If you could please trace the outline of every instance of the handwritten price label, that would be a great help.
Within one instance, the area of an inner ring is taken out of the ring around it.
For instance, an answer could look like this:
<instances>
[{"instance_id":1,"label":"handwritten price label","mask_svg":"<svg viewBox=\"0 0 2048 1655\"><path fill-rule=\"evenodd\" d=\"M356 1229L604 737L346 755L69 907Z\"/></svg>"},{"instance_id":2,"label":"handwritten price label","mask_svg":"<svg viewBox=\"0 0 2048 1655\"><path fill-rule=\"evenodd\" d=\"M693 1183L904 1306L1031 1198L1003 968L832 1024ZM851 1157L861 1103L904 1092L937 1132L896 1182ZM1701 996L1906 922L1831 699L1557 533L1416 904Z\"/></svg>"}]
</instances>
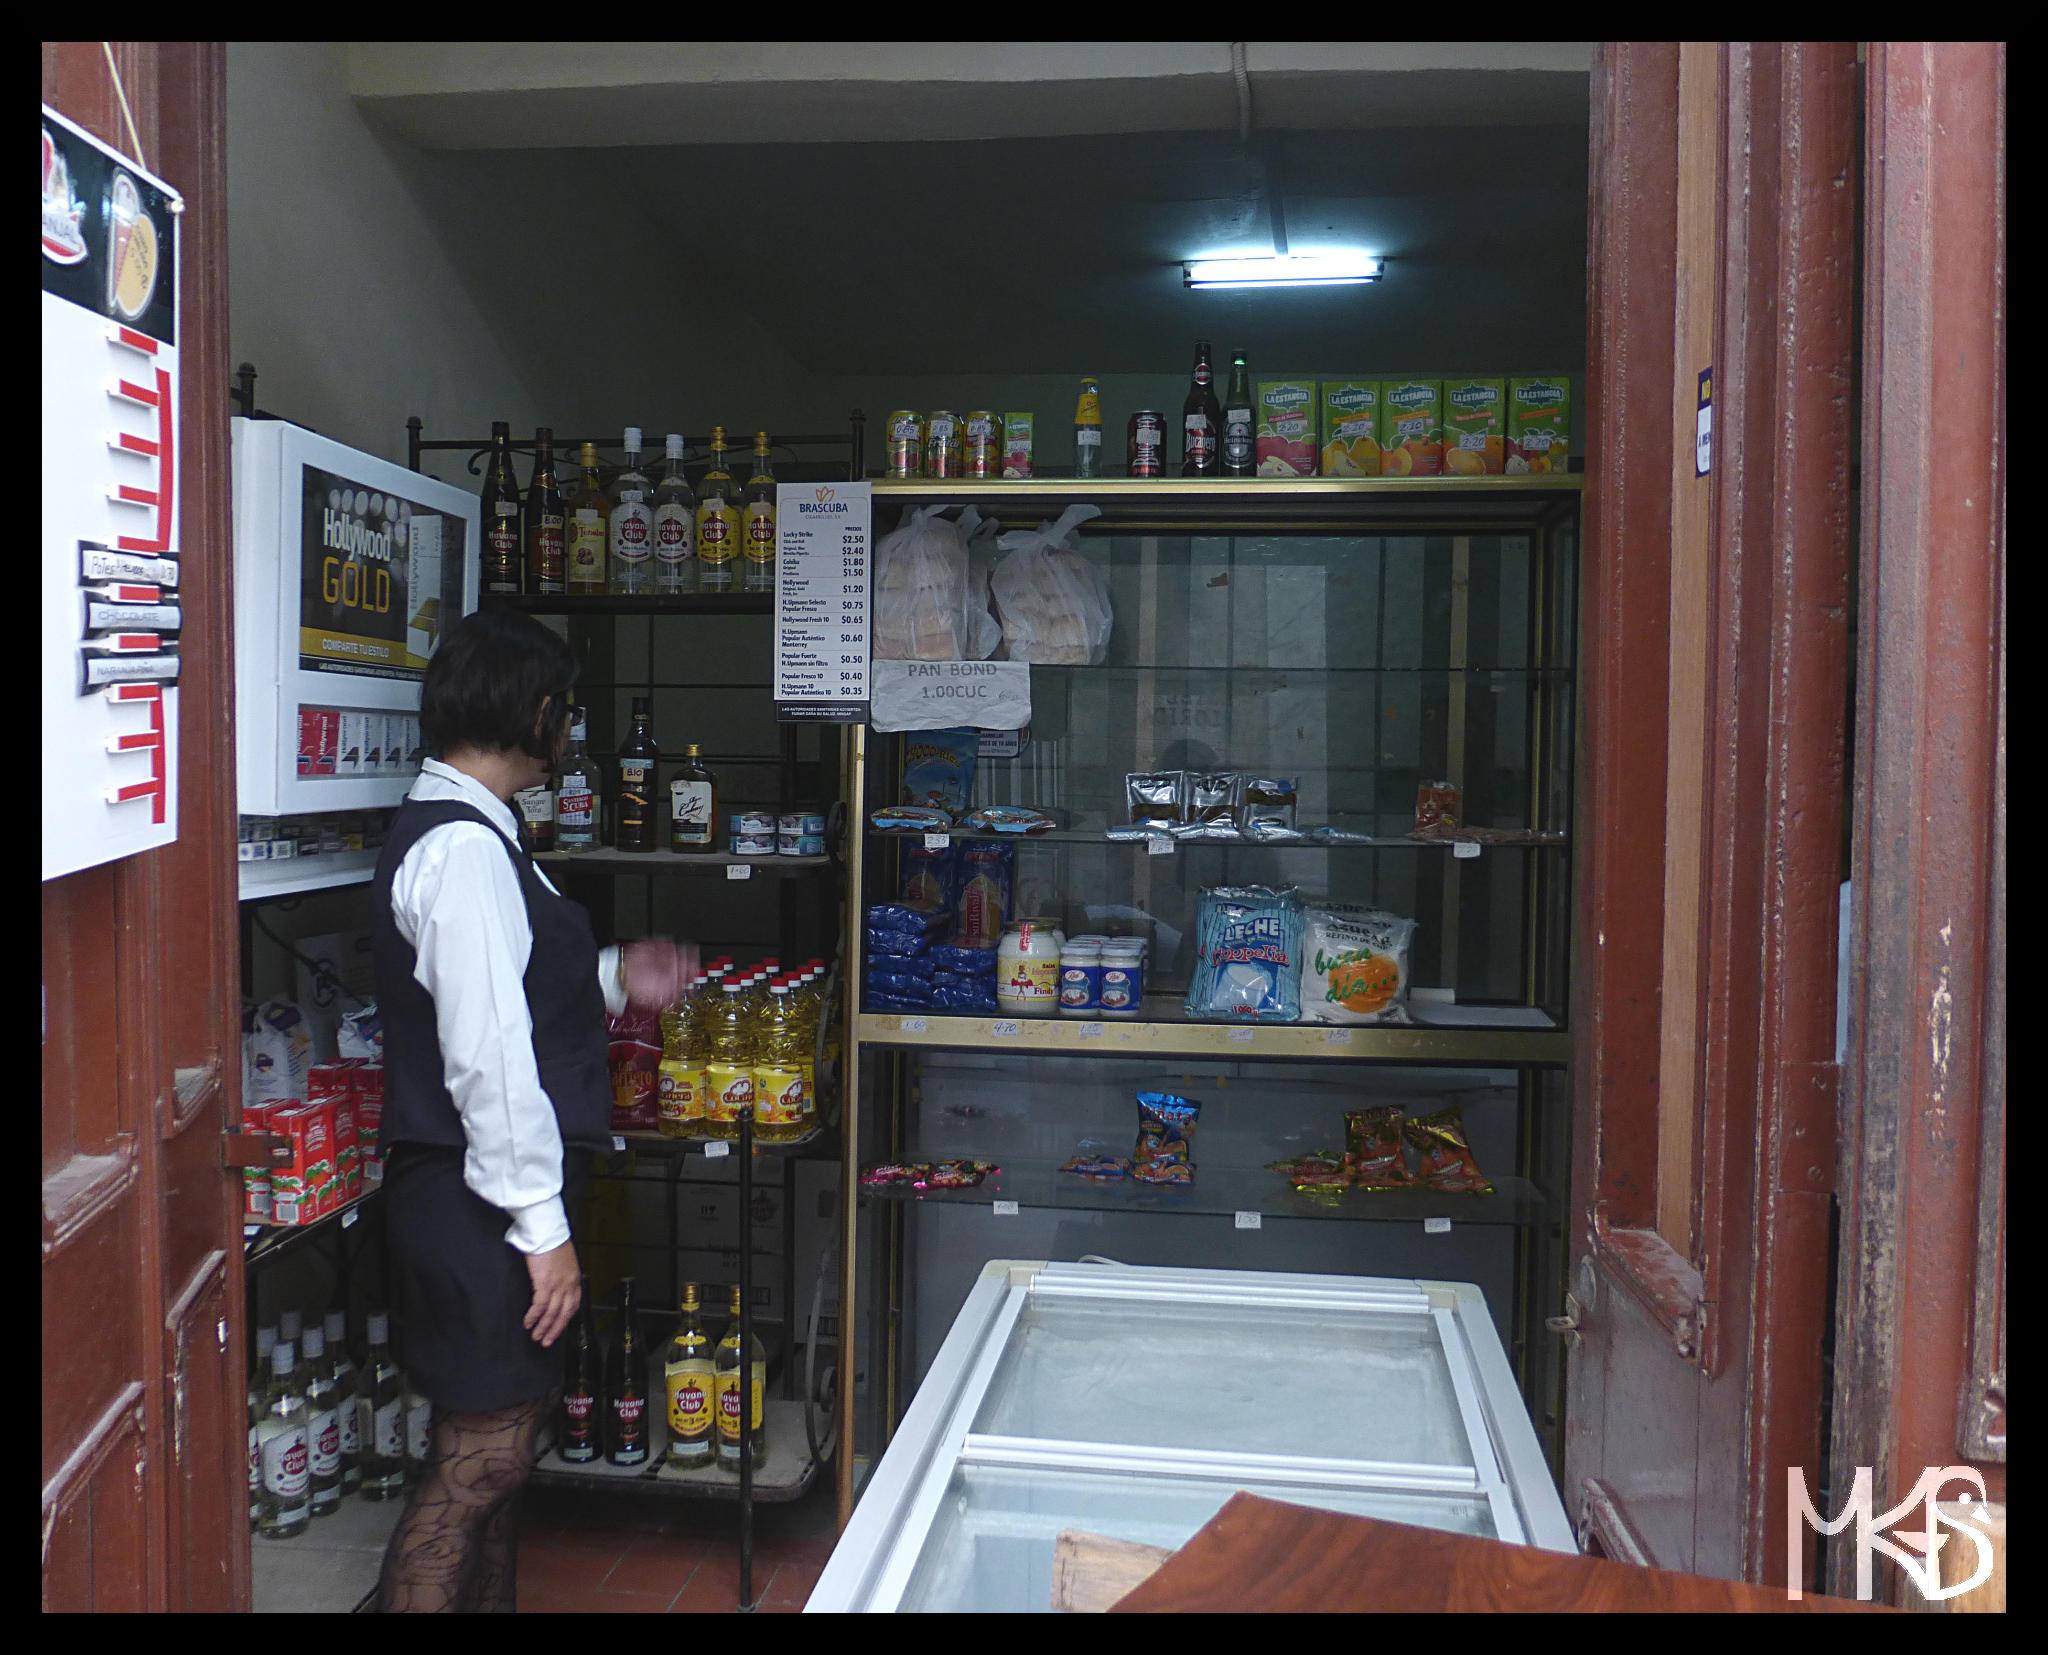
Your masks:
<instances>
[{"instance_id":1,"label":"handwritten price label","mask_svg":"<svg viewBox=\"0 0 2048 1655\"><path fill-rule=\"evenodd\" d=\"M1240 1044L1251 1044L1255 1037L1255 1031L1245 1026L1229 1029L1228 1038L1231 1043Z\"/></svg>"},{"instance_id":2,"label":"handwritten price label","mask_svg":"<svg viewBox=\"0 0 2048 1655\"><path fill-rule=\"evenodd\" d=\"M945 832L925 832L923 839L925 849L942 851L948 848L950 841L950 835Z\"/></svg>"},{"instance_id":3,"label":"handwritten price label","mask_svg":"<svg viewBox=\"0 0 2048 1655\"><path fill-rule=\"evenodd\" d=\"M1257 1211L1239 1210L1235 1214L1235 1228L1241 1230L1260 1230L1263 1216Z\"/></svg>"},{"instance_id":4,"label":"handwritten price label","mask_svg":"<svg viewBox=\"0 0 2048 1655\"><path fill-rule=\"evenodd\" d=\"M996 1037L1017 1037L1020 1032L1020 1023L1010 1020L1000 1020L991 1024L991 1034Z\"/></svg>"},{"instance_id":5,"label":"handwritten price label","mask_svg":"<svg viewBox=\"0 0 2048 1655\"><path fill-rule=\"evenodd\" d=\"M752 868L746 864L734 863L726 866L726 877L730 880L746 880L751 876Z\"/></svg>"},{"instance_id":6,"label":"handwritten price label","mask_svg":"<svg viewBox=\"0 0 2048 1655\"><path fill-rule=\"evenodd\" d=\"M920 1017L901 1018L899 1025L901 1032L908 1034L921 1034L927 1031L927 1020Z\"/></svg>"},{"instance_id":7,"label":"handwritten price label","mask_svg":"<svg viewBox=\"0 0 2048 1655\"><path fill-rule=\"evenodd\" d=\"M1332 1029L1327 1032L1325 1038L1326 1045L1333 1046L1347 1046L1353 1043L1353 1032L1348 1029Z\"/></svg>"},{"instance_id":8,"label":"handwritten price label","mask_svg":"<svg viewBox=\"0 0 2048 1655\"><path fill-rule=\"evenodd\" d=\"M1154 837L1147 840L1149 856L1169 856L1175 854L1176 842L1169 838Z\"/></svg>"},{"instance_id":9,"label":"handwritten price label","mask_svg":"<svg viewBox=\"0 0 2048 1655\"><path fill-rule=\"evenodd\" d=\"M1084 1039L1093 1039L1102 1037L1104 1033L1104 1024L1091 1022L1080 1024L1078 1028L1078 1037Z\"/></svg>"},{"instance_id":10,"label":"handwritten price label","mask_svg":"<svg viewBox=\"0 0 2048 1655\"><path fill-rule=\"evenodd\" d=\"M340 1227L344 1230L353 1226L359 1217L358 1209L351 1208L342 1214Z\"/></svg>"},{"instance_id":11,"label":"handwritten price label","mask_svg":"<svg viewBox=\"0 0 2048 1655\"><path fill-rule=\"evenodd\" d=\"M1425 1234L1448 1234L1451 1229L1451 1220L1446 1217L1425 1218L1424 1224Z\"/></svg>"},{"instance_id":12,"label":"handwritten price label","mask_svg":"<svg viewBox=\"0 0 2048 1655\"><path fill-rule=\"evenodd\" d=\"M1019 1203L1015 1200L996 1200L993 1204L993 1211L995 1216L1017 1216L1019 1211Z\"/></svg>"},{"instance_id":13,"label":"handwritten price label","mask_svg":"<svg viewBox=\"0 0 2048 1655\"><path fill-rule=\"evenodd\" d=\"M1453 841L1453 855L1455 859L1470 859L1477 858L1481 852L1481 846L1477 843L1466 841Z\"/></svg>"}]
</instances>

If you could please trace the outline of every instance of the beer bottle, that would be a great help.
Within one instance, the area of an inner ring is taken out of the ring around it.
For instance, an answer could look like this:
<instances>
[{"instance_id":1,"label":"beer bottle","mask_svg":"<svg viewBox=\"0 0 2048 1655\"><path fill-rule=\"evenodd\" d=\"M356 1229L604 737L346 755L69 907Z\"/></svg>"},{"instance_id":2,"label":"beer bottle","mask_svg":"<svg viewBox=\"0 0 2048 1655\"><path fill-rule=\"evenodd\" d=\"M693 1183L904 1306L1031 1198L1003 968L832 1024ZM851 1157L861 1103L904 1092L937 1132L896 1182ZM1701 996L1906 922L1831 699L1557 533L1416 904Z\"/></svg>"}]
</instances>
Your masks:
<instances>
[{"instance_id":1,"label":"beer bottle","mask_svg":"<svg viewBox=\"0 0 2048 1655\"><path fill-rule=\"evenodd\" d=\"M597 1460L601 1450L599 1420L600 1370L599 1355L591 1333L588 1279L584 1277L582 1302L567 1339L561 1417L556 1448L562 1461L579 1465Z\"/></svg>"},{"instance_id":2,"label":"beer bottle","mask_svg":"<svg viewBox=\"0 0 2048 1655\"><path fill-rule=\"evenodd\" d=\"M1255 428L1252 397L1245 354L1240 352L1234 354L1223 410L1223 436L1222 473L1227 476L1252 476L1256 474Z\"/></svg>"},{"instance_id":3,"label":"beer bottle","mask_svg":"<svg viewBox=\"0 0 2048 1655\"><path fill-rule=\"evenodd\" d=\"M634 1277L620 1279L619 1322L611 1346L608 1364L608 1461L617 1466L645 1465L649 1455L646 1410L647 1399L643 1355L635 1324Z\"/></svg>"},{"instance_id":4,"label":"beer bottle","mask_svg":"<svg viewBox=\"0 0 2048 1655\"><path fill-rule=\"evenodd\" d=\"M508 422L492 423L493 448L480 498L482 525L482 581L485 594L518 594L521 590L521 566L523 559L520 494L511 454Z\"/></svg>"},{"instance_id":5,"label":"beer bottle","mask_svg":"<svg viewBox=\"0 0 2048 1655\"><path fill-rule=\"evenodd\" d=\"M654 799L658 751L649 727L650 698L634 697L629 734L618 755L619 779L616 848L622 851L651 852L656 848L657 805Z\"/></svg>"},{"instance_id":6,"label":"beer bottle","mask_svg":"<svg viewBox=\"0 0 2048 1655\"><path fill-rule=\"evenodd\" d=\"M712 1464L714 1456L714 1365L710 1344L701 1324L698 1285L692 1282L685 1285L679 1325L668 1346L664 1362L669 1440L668 1463L680 1469Z\"/></svg>"},{"instance_id":7,"label":"beer bottle","mask_svg":"<svg viewBox=\"0 0 2048 1655\"><path fill-rule=\"evenodd\" d=\"M565 559L565 504L556 474L551 428L537 428L535 466L529 490L525 520L526 558L526 590L531 594L558 595L566 590Z\"/></svg>"},{"instance_id":8,"label":"beer bottle","mask_svg":"<svg viewBox=\"0 0 2048 1655\"><path fill-rule=\"evenodd\" d=\"M1185 477L1218 476L1220 463L1221 412L1214 392L1210 344L1198 341L1189 392L1183 407L1183 455L1181 475Z\"/></svg>"},{"instance_id":9,"label":"beer bottle","mask_svg":"<svg viewBox=\"0 0 2048 1655\"><path fill-rule=\"evenodd\" d=\"M580 482L568 506L566 523L568 590L571 594L603 594L606 590L607 543L610 502L602 487L595 444L583 443L579 453Z\"/></svg>"},{"instance_id":10,"label":"beer bottle","mask_svg":"<svg viewBox=\"0 0 2048 1655\"><path fill-rule=\"evenodd\" d=\"M765 1389L765 1359L760 1356L758 1332L752 1342L749 1364L751 1384L743 1387L740 1375L741 1290L736 1286L731 1289L730 1322L717 1350L714 1366L718 1435L717 1456L720 1464L737 1471L741 1450L742 1417L747 1410L745 1392L751 1391L751 1436L753 1465L758 1469L766 1456L762 1409Z\"/></svg>"}]
</instances>

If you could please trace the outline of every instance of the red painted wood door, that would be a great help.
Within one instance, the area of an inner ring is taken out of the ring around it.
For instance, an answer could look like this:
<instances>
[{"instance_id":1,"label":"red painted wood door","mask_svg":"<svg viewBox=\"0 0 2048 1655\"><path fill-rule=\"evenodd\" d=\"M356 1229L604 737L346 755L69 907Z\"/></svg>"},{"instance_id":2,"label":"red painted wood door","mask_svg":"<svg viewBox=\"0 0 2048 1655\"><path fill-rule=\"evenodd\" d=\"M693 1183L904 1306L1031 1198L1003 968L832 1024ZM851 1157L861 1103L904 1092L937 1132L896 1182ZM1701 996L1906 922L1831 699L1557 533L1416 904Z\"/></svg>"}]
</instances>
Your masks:
<instances>
[{"instance_id":1,"label":"red painted wood door","mask_svg":"<svg viewBox=\"0 0 2048 1655\"><path fill-rule=\"evenodd\" d=\"M1852 44L1603 44L1593 86L1586 536L1572 1250L1566 1495L1597 1550L1664 1568L1771 1584L1785 1578L1786 1469L1819 1470L1835 1131L1834 999L1847 673L1857 63Z\"/></svg>"},{"instance_id":2,"label":"red painted wood door","mask_svg":"<svg viewBox=\"0 0 2048 1655\"><path fill-rule=\"evenodd\" d=\"M224 49L219 43L44 43L43 101L181 190L179 468L184 617L180 717L181 814L175 844L42 885L42 1574L46 1610L247 1610L249 1595L239 1179L222 1168L223 1124L238 1118L240 1069L236 973L233 677L225 231Z\"/></svg>"}]
</instances>

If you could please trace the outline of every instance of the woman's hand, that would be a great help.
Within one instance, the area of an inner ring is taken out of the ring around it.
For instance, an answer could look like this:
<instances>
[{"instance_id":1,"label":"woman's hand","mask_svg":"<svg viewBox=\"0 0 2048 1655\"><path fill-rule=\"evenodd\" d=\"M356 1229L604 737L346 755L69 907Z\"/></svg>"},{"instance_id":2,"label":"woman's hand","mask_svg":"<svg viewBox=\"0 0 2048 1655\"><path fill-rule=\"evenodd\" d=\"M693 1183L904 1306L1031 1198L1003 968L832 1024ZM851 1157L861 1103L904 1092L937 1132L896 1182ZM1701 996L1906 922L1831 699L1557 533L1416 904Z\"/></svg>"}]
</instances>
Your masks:
<instances>
[{"instance_id":1,"label":"woman's hand","mask_svg":"<svg viewBox=\"0 0 2048 1655\"><path fill-rule=\"evenodd\" d=\"M699 964L698 949L694 943L678 943L666 937L623 944L622 960L628 1004L638 1010L661 1010L674 1003L683 987L697 974Z\"/></svg>"},{"instance_id":2,"label":"woman's hand","mask_svg":"<svg viewBox=\"0 0 2048 1655\"><path fill-rule=\"evenodd\" d=\"M525 1256L535 1295L522 1324L544 1348L551 1346L573 1319L580 1306L580 1285L579 1264L572 1242L566 1242L549 1251Z\"/></svg>"}]
</instances>

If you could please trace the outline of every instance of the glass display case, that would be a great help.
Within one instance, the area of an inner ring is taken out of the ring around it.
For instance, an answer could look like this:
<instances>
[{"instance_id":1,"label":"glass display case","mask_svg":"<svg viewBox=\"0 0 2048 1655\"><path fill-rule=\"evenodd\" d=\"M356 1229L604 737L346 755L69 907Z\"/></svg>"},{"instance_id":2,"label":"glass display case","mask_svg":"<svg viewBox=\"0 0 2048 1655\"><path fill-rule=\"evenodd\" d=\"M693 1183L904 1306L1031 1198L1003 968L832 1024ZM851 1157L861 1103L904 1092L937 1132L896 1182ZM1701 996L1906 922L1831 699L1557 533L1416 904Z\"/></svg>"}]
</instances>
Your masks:
<instances>
[{"instance_id":1,"label":"glass display case","mask_svg":"<svg viewBox=\"0 0 2048 1655\"><path fill-rule=\"evenodd\" d=\"M967 805L1026 805L1053 817L1052 830L1018 839L953 827L943 839L866 829L873 809L903 802L906 737L855 729L849 793L849 1097L859 1100L846 1167L849 1263L842 1298L843 1429L842 1510L903 1416L986 1259L1025 1256L1468 1281L1479 1285L1548 1453L1561 1442L1561 1347L1542 1327L1563 1296L1561 1226L1569 1152L1570 840L1579 477L1428 480L876 482L877 542L913 504L970 503L1008 528L1030 528L1080 501L1099 507L1076 546L1107 580L1114 625L1099 662L1032 666L1029 730L980 742ZM899 901L961 844L994 860L1006 915L1145 944L1143 996L1134 1016L1021 1016L990 1006L913 1005L869 991L864 905ZM1189 1000L1203 891L1253 885L1414 920L1399 1010L1370 1021L1240 1021ZM1488 1188L1297 1188L1272 1162L1346 1146L1345 1113L1376 1105L1413 1117L1453 1109ZM1297 838L1133 837L1129 776L1167 771L1287 783ZM1079 1154L1129 1158L1146 1090L1199 1099L1191 1185L1089 1179L1061 1169ZM861 1186L861 1168L958 1157L996 1165L978 1184L956 1190ZM1457 789L1456 826L1418 824L1418 792L1445 781Z\"/></svg>"}]
</instances>

